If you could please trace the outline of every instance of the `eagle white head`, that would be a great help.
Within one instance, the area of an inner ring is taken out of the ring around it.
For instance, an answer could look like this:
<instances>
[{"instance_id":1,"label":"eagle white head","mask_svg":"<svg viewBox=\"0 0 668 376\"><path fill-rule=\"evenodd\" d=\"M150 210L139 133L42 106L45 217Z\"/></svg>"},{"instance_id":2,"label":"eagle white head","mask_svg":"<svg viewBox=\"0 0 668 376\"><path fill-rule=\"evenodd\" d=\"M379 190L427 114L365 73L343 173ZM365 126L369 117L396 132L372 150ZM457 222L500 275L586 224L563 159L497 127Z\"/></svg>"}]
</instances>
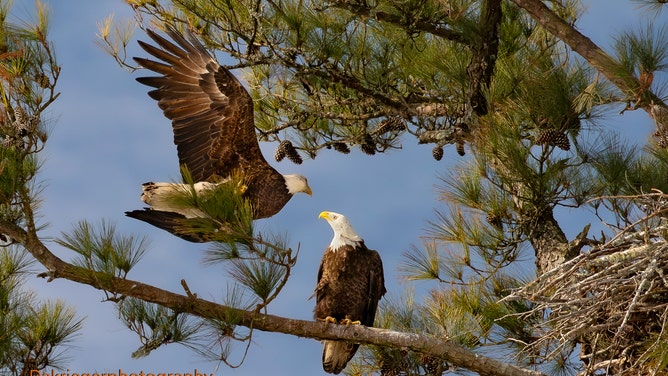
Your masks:
<instances>
[{"instance_id":1,"label":"eagle white head","mask_svg":"<svg viewBox=\"0 0 668 376\"><path fill-rule=\"evenodd\" d=\"M310 196L312 195L312 191L308 184L307 180L304 176L297 174L288 174L283 176L286 182L286 186L290 194L293 194L301 192L308 194Z\"/></svg>"},{"instance_id":2,"label":"eagle white head","mask_svg":"<svg viewBox=\"0 0 668 376\"><path fill-rule=\"evenodd\" d=\"M346 245L355 246L359 245L363 240L355 231L348 220L344 215L334 212L324 211L319 214L319 218L325 219L334 231L334 236L329 246L331 251L335 251L339 248Z\"/></svg>"}]
</instances>

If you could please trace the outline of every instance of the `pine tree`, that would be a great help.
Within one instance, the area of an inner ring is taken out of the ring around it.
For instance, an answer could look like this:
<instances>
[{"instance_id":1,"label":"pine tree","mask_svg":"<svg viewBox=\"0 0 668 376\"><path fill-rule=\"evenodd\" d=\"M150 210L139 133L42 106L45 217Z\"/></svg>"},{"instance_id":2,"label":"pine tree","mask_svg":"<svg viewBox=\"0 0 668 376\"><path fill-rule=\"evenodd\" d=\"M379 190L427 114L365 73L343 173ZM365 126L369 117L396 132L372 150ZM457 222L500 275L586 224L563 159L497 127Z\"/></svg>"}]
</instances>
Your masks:
<instances>
[{"instance_id":1,"label":"pine tree","mask_svg":"<svg viewBox=\"0 0 668 376\"><path fill-rule=\"evenodd\" d=\"M38 2L37 11L41 17L32 25L11 22L9 15L10 8L8 2L0 1L0 223L34 227L34 212L38 204L37 192L40 188L35 185L34 178L39 166L38 154L42 149L47 138L41 115L57 97L55 86L59 73L51 47L46 38L46 11ZM77 317L75 310L62 301L40 301L33 292L25 287L25 279L34 273L35 260L18 241L3 232L0 236L0 373L27 376L33 370L41 370L48 366L54 367L63 366L64 352L82 326L83 320Z\"/></svg>"},{"instance_id":2,"label":"pine tree","mask_svg":"<svg viewBox=\"0 0 668 376\"><path fill-rule=\"evenodd\" d=\"M134 356L145 356L162 344L181 343L223 360L233 339L249 344L253 329L269 330L316 338L356 340L368 344L348 374L433 375L461 368L481 373L511 375L580 371L584 374L664 374L668 365L664 331L666 319L665 178L668 167L666 144L668 110L657 91L668 63L667 30L647 22L640 31L627 31L618 37L613 57L603 51L574 27L580 8L576 1L543 2L538 0L388 1L335 0L330 2L241 0L234 2L127 0L145 26L165 24L194 30L210 48L226 53L245 68L256 105L256 124L261 138L281 142L274 157L300 162L303 155L313 158L325 147L347 154L354 147L371 156L397 147L407 138L434 145L431 157L441 160L444 148L453 147L462 157L459 166L444 175L439 213L422 245L406 251L402 271L409 280L430 280L434 286L424 301L413 301L411 293L396 301L385 301L377 320L381 335L356 327L349 333L324 331L318 323L298 322L261 314L284 286L296 259L282 237L256 233L249 217L241 215L230 229L233 235L214 244L209 261L226 263L235 282L223 305L197 298L182 281L186 297L127 279L127 272L139 262L145 243L116 233L111 225L92 226L84 221L58 242L80 255L73 265L57 258L39 241L33 215L34 154L46 141L39 128L40 103L7 95L4 103L6 168L0 235L24 247L49 270L46 276L88 284L104 291L128 327L139 335L141 345ZM656 138L638 150L619 142L597 117L618 108L647 111L657 125ZM606 229L599 235L590 234L590 224L569 240L558 212L564 208L595 214ZM56 83L57 68L11 74L3 64L0 77L22 77L20 90L46 90ZM101 27L101 42L121 64L130 33L108 22ZM198 197L187 191L175 199L211 213L235 212L228 204L233 191L223 198ZM216 333L216 346L198 342L196 334L204 329ZM644 0L644 4L659 8L665 2Z\"/></svg>"}]
</instances>

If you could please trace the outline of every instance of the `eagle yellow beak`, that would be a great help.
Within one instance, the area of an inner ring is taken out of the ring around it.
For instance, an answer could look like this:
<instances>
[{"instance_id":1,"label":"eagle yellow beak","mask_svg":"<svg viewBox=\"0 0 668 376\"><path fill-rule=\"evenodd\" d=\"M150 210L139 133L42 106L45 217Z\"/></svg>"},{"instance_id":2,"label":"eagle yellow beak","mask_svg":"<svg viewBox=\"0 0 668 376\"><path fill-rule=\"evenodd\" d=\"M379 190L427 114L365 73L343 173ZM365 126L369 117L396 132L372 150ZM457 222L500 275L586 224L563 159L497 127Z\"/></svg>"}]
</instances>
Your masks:
<instances>
[{"instance_id":1,"label":"eagle yellow beak","mask_svg":"<svg viewBox=\"0 0 668 376\"><path fill-rule=\"evenodd\" d=\"M330 212L326 211L322 211L319 215L319 217L318 218L327 220L330 219L329 216Z\"/></svg>"},{"instance_id":2,"label":"eagle yellow beak","mask_svg":"<svg viewBox=\"0 0 668 376\"><path fill-rule=\"evenodd\" d=\"M309 194L307 195L312 196L312 192L311 188L307 185L304 191L304 193Z\"/></svg>"}]
</instances>

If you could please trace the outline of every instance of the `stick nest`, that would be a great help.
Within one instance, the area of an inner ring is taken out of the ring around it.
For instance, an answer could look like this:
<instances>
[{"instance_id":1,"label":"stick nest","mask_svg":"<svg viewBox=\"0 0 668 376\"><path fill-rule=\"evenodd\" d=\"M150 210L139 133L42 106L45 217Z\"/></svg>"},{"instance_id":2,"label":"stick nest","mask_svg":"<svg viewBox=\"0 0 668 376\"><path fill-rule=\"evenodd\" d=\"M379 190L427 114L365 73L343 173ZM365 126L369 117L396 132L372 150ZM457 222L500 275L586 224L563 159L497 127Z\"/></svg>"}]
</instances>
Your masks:
<instances>
[{"instance_id":1,"label":"stick nest","mask_svg":"<svg viewBox=\"0 0 668 376\"><path fill-rule=\"evenodd\" d=\"M511 295L509 299L531 300L535 308L526 314L544 318L536 328L535 342L528 343L525 349L527 356L554 358L570 352L579 344L583 369L579 375L610 374L619 375L641 375L664 374L668 369L668 335L664 330L668 314L668 221L659 214L666 210L656 211L625 229L608 241L601 242L570 260L544 274Z\"/></svg>"}]
</instances>

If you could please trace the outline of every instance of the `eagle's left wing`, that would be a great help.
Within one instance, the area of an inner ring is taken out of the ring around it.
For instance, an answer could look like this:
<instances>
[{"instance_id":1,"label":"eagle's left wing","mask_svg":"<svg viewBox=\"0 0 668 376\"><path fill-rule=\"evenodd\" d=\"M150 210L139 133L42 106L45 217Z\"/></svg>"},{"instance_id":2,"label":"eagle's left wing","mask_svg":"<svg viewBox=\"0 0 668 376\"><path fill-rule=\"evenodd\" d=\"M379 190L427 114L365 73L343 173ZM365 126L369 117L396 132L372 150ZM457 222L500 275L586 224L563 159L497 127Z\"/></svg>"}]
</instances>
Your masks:
<instances>
[{"instance_id":1,"label":"eagle's left wing","mask_svg":"<svg viewBox=\"0 0 668 376\"><path fill-rule=\"evenodd\" d=\"M361 323L366 326L373 326L376 312L379 301L386 292L386 289L384 285L384 275L382 261L377 251L373 250L368 250L369 254L368 287L367 303L364 316Z\"/></svg>"},{"instance_id":2,"label":"eagle's left wing","mask_svg":"<svg viewBox=\"0 0 668 376\"><path fill-rule=\"evenodd\" d=\"M140 47L160 61L134 57L135 61L142 66L159 74L158 76L136 78L139 82L156 89L149 92L149 96L157 101L165 116L171 120L180 163L187 167L195 182L204 181L216 174L224 178L236 170L244 172L251 167L260 171L273 171L262 155L255 133L252 97L230 71L221 66L194 35L186 31L185 37L174 29L168 27L166 31L173 43L150 29L147 33L159 47L140 41Z\"/></svg>"}]
</instances>

